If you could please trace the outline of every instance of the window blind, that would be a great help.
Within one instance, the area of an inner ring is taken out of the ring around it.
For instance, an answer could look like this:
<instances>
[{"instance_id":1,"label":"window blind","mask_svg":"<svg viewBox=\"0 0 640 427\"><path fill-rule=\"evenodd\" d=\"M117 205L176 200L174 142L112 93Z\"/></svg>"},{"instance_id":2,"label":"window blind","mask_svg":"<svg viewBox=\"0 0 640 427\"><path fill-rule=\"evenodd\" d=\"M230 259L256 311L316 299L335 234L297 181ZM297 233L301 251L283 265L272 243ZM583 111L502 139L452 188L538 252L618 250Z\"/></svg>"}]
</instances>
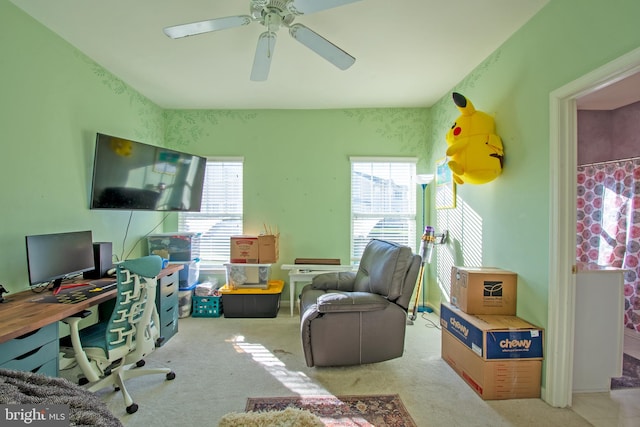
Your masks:
<instances>
[{"instance_id":1,"label":"window blind","mask_svg":"<svg viewBox=\"0 0 640 427\"><path fill-rule=\"evenodd\" d=\"M411 247L415 253L416 239L416 198L417 186L415 177L416 173L416 159L412 158L395 159L391 158L351 158L351 261L358 262L366 245L373 238L388 240Z\"/></svg>"},{"instance_id":2,"label":"window blind","mask_svg":"<svg viewBox=\"0 0 640 427\"><path fill-rule=\"evenodd\" d=\"M243 159L208 159L206 169L201 212L183 212L179 213L178 228L180 232L192 232L201 233L200 248L200 257L202 265L221 264L229 261L230 245L230 236L242 234L243 230Z\"/></svg>"}]
</instances>

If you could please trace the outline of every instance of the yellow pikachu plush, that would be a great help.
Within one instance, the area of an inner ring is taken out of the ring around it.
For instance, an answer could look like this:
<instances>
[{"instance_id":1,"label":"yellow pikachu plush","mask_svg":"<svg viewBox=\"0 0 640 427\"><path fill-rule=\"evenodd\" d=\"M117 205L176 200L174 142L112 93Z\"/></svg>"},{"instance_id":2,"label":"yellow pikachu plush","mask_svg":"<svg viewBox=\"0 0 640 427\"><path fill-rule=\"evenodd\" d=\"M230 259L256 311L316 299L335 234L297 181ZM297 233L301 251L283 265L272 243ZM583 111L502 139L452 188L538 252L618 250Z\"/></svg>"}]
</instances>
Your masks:
<instances>
[{"instance_id":1,"label":"yellow pikachu plush","mask_svg":"<svg viewBox=\"0 0 640 427\"><path fill-rule=\"evenodd\" d=\"M481 111L476 110L470 100L458 93L453 92L453 100L461 114L446 135L446 139L448 146L446 153L448 166L452 171L455 182L459 184L469 183L474 184L482 184L492 181L501 174L504 151L501 139L495 132L495 123L493 117Z\"/></svg>"}]
</instances>

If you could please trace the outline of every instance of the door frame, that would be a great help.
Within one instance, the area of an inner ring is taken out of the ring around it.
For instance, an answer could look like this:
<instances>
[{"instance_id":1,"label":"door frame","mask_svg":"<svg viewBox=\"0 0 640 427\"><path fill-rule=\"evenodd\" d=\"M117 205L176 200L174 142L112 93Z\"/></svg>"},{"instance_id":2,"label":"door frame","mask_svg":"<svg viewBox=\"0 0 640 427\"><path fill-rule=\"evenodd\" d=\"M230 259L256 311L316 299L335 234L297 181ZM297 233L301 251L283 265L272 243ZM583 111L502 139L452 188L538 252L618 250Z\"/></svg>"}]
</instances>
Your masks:
<instances>
[{"instance_id":1,"label":"door frame","mask_svg":"<svg viewBox=\"0 0 640 427\"><path fill-rule=\"evenodd\" d=\"M579 78L551 92L550 99L550 207L551 215L549 241L549 274L547 347L545 385L542 396L545 401L554 407L566 407L572 404L573 361L573 350L575 319L575 280L576 228L577 114L576 99L601 89L640 71L640 47Z\"/></svg>"}]
</instances>

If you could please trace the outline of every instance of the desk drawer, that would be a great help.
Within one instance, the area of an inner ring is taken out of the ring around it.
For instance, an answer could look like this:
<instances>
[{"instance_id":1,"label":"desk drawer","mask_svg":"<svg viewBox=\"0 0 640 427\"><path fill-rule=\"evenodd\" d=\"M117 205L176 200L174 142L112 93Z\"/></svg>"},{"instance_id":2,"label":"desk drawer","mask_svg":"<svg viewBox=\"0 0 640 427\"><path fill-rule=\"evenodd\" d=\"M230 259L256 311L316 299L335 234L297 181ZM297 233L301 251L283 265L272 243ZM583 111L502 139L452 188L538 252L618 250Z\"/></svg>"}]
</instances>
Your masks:
<instances>
[{"instance_id":1,"label":"desk drawer","mask_svg":"<svg viewBox=\"0 0 640 427\"><path fill-rule=\"evenodd\" d=\"M178 284L179 280L179 272L175 272L168 275L164 276L159 279L159 287L164 287L173 284Z\"/></svg>"},{"instance_id":2,"label":"desk drawer","mask_svg":"<svg viewBox=\"0 0 640 427\"><path fill-rule=\"evenodd\" d=\"M54 322L37 330L1 344L0 347L0 365L4 365L5 362L12 360L42 346L47 343L58 340L58 323Z\"/></svg>"},{"instance_id":3,"label":"desk drawer","mask_svg":"<svg viewBox=\"0 0 640 427\"><path fill-rule=\"evenodd\" d=\"M10 369L24 371L38 372L44 365L53 361L57 364L58 352L58 340L52 341L15 358L4 363L0 367L6 369ZM57 375L57 369L54 375Z\"/></svg>"},{"instance_id":4,"label":"desk drawer","mask_svg":"<svg viewBox=\"0 0 640 427\"><path fill-rule=\"evenodd\" d=\"M165 343L174 335L178 332L178 307L176 306L169 309L160 315L160 335L165 339L161 345Z\"/></svg>"}]
</instances>

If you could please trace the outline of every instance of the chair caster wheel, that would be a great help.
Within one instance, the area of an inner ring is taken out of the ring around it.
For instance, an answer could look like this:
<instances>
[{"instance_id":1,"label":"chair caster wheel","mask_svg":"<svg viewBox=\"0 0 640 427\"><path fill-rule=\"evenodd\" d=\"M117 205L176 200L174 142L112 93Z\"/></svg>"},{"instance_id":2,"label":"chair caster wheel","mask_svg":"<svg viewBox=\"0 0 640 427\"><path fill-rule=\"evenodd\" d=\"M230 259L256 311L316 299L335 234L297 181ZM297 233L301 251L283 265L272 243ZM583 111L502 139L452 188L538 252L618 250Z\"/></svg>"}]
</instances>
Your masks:
<instances>
[{"instance_id":1,"label":"chair caster wheel","mask_svg":"<svg viewBox=\"0 0 640 427\"><path fill-rule=\"evenodd\" d=\"M141 367L145 365L146 364L145 360L140 360L136 362L136 367Z\"/></svg>"},{"instance_id":2,"label":"chair caster wheel","mask_svg":"<svg viewBox=\"0 0 640 427\"><path fill-rule=\"evenodd\" d=\"M175 372L172 371L166 374L166 378L167 380L171 380L175 379L176 375Z\"/></svg>"},{"instance_id":3,"label":"chair caster wheel","mask_svg":"<svg viewBox=\"0 0 640 427\"><path fill-rule=\"evenodd\" d=\"M78 380L78 385L83 386L89 383L89 380L87 378L83 377Z\"/></svg>"},{"instance_id":4,"label":"chair caster wheel","mask_svg":"<svg viewBox=\"0 0 640 427\"><path fill-rule=\"evenodd\" d=\"M126 410L128 414L132 414L138 411L138 405L134 403L133 404L127 407Z\"/></svg>"}]
</instances>

